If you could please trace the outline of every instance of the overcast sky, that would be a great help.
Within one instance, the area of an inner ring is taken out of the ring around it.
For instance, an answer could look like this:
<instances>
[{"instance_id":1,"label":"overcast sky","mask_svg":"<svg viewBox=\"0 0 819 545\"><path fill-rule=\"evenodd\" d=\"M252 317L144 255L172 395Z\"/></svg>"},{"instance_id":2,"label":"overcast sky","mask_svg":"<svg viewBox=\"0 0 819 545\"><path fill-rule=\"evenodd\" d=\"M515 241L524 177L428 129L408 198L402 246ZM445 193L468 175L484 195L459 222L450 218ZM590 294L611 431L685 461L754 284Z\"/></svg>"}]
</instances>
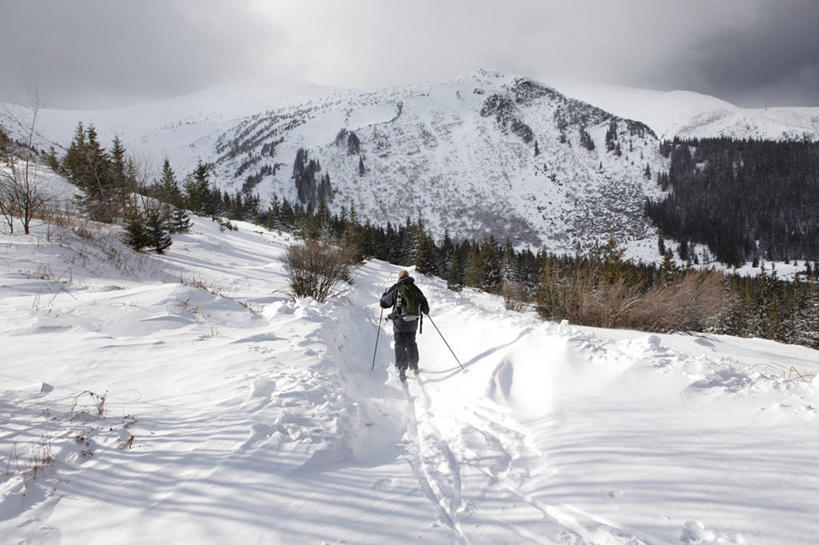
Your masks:
<instances>
[{"instance_id":1,"label":"overcast sky","mask_svg":"<svg viewBox=\"0 0 819 545\"><path fill-rule=\"evenodd\" d=\"M807 0L251 0L0 0L0 100L20 102L35 85L48 107L105 107L182 94L231 80L262 76L288 81L365 88L441 79L484 68L530 76L547 83L570 77L588 81L663 90L684 89L711 94L743 106L819 105L819 0Z\"/></svg>"}]
</instances>

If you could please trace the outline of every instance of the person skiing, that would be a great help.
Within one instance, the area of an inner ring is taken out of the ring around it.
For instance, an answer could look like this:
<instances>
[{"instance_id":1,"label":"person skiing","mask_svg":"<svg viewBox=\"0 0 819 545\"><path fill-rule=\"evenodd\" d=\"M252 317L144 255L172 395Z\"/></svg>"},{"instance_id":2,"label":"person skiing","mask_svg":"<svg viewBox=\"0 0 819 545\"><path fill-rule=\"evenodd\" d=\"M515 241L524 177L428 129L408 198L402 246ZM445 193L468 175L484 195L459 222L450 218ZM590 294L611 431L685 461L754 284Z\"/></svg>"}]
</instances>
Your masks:
<instances>
[{"instance_id":1,"label":"person skiing","mask_svg":"<svg viewBox=\"0 0 819 545\"><path fill-rule=\"evenodd\" d=\"M417 376L419 356L416 340L416 332L422 320L422 314L429 314L428 302L421 290L415 285L414 280L406 270L401 270L398 275L398 282L384 292L380 300L380 306L385 309L393 306L393 310L387 318L393 320L393 326L395 345L395 363L402 381L406 381L406 371L409 366Z\"/></svg>"}]
</instances>

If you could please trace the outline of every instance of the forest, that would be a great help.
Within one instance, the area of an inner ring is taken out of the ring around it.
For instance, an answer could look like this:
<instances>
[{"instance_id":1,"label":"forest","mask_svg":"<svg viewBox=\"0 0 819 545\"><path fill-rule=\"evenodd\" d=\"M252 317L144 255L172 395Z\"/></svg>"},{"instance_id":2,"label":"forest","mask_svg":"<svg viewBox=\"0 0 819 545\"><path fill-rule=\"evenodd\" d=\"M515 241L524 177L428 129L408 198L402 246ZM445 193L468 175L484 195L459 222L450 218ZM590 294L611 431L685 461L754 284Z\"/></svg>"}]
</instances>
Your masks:
<instances>
[{"instance_id":1,"label":"forest","mask_svg":"<svg viewBox=\"0 0 819 545\"><path fill-rule=\"evenodd\" d=\"M819 143L812 142L739 140L726 138L679 140L661 143L660 152L670 159L670 170L657 175L659 185L671 191L664 199L646 202L646 213L659 229L662 236L678 240L686 249L688 242L705 244L719 261L732 265L740 265L752 260L756 265L762 259L770 261L819 260Z\"/></svg>"}]
</instances>

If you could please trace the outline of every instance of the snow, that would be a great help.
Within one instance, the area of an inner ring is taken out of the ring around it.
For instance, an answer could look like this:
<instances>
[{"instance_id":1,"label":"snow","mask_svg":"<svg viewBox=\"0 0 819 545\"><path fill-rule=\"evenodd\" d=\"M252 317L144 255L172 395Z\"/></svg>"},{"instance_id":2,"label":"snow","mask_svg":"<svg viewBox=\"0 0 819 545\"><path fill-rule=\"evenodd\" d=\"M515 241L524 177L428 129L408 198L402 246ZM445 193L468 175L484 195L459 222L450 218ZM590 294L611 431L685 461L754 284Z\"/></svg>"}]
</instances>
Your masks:
<instances>
[{"instance_id":1,"label":"snow","mask_svg":"<svg viewBox=\"0 0 819 545\"><path fill-rule=\"evenodd\" d=\"M366 262L327 304L289 297L281 257L292 239L246 224L225 233L210 219L195 218L192 233L178 236L165 256L133 254L103 228L82 230L84 236L35 222L32 236L0 234L0 343L3 347L0 392L0 529L3 543L278 543L355 543L768 544L810 544L819 537L819 475L817 422L819 351L764 340L705 335L660 335L541 322L532 312L509 313L498 298L469 290L451 293L439 279L416 277L432 306L419 339L422 372L402 386L392 368L391 329L383 323L372 372L380 293L394 281L399 268L377 261ZM33 472L32 454L46 459L49 450L55 460ZM434 327L442 332L465 369L456 362Z\"/></svg>"},{"instance_id":2,"label":"snow","mask_svg":"<svg viewBox=\"0 0 819 545\"><path fill-rule=\"evenodd\" d=\"M659 91L612 85L593 84L575 81L561 81L555 84L560 91L622 117L643 121L654 130L659 138L670 140L677 136L681 138L698 138L721 137L767 139L775 140L808 138L814 141L819 140L819 107L742 108L723 100L697 92L680 90L670 91Z\"/></svg>"}]
</instances>

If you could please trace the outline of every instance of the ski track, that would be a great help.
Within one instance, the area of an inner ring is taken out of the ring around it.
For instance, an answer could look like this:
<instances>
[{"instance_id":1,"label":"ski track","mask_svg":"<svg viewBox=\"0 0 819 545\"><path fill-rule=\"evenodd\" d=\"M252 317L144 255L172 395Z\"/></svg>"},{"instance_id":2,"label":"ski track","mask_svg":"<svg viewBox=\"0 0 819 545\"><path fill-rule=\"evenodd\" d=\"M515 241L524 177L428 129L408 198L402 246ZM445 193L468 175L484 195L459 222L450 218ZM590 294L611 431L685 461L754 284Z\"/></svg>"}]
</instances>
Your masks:
<instances>
[{"instance_id":1,"label":"ski track","mask_svg":"<svg viewBox=\"0 0 819 545\"><path fill-rule=\"evenodd\" d=\"M486 485L500 488L513 498L534 508L541 514L544 522L537 533L516 527L498 518L490 516L491 522L505 529L511 540L514 536L532 543L569 543L573 545L653 545L651 541L576 508L566 505L546 504L518 490L527 483L527 471L517 472L513 466L515 461L527 456L540 457L539 453L529 452L525 445L526 437L521 431L510 429L489 416L487 410L467 412L467 418L454 424L460 428L460 446L454 452L434 423L431 399L422 376L417 381L409 377L404 386L408 404L407 433L414 445L411 466L427 496L439 511L441 518L452 531L459 543L466 545L472 541L460 522L474 512L479 512L483 509L477 498L464 503L462 475L466 469L487 477ZM549 540L546 535L556 536L557 542Z\"/></svg>"},{"instance_id":2,"label":"ski track","mask_svg":"<svg viewBox=\"0 0 819 545\"><path fill-rule=\"evenodd\" d=\"M413 469L428 497L437 506L442 518L455 535L460 544L469 545L469 541L458 523L458 512L461 507L462 497L461 467L446 442L441 439L440 434L435 428L428 414L429 408L429 400L424 389L419 388L423 398L422 419L418 419L417 398L412 395L405 383L405 390L408 398L407 423L409 436L414 445L414 463L411 462ZM440 469L443 463L446 466L444 470Z\"/></svg>"}]
</instances>

